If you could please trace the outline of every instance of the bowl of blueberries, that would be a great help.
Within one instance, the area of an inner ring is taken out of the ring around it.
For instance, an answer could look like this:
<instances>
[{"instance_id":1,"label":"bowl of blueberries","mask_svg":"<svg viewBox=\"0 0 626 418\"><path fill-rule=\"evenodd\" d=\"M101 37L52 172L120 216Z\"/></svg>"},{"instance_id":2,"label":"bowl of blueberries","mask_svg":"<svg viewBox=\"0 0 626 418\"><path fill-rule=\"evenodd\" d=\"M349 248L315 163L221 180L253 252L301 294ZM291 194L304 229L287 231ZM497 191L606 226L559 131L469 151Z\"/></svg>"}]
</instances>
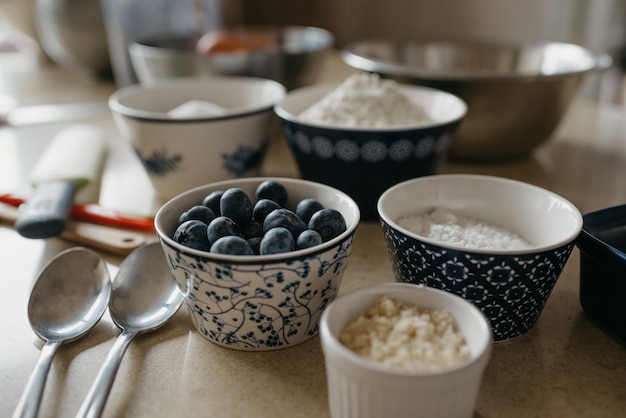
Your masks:
<instances>
[{"instance_id":1,"label":"bowl of blueberries","mask_svg":"<svg viewBox=\"0 0 626 418\"><path fill-rule=\"evenodd\" d=\"M173 274L183 295L194 326L208 340L218 345L244 351L269 351L297 345L317 335L322 312L337 294L348 262L360 217L359 207L350 196L330 186L301 179L250 177L212 183L189 190L171 199L160 208L155 217L155 228Z\"/></svg>"}]
</instances>

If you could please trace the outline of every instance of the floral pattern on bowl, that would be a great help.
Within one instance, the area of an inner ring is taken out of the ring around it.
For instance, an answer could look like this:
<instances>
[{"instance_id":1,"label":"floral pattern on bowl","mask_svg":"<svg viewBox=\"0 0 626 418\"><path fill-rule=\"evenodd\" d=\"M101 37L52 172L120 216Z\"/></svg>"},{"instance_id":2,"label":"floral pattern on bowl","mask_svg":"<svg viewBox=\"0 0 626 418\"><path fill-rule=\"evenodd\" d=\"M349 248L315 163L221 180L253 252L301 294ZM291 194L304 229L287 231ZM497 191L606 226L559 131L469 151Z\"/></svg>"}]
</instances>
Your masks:
<instances>
[{"instance_id":1,"label":"floral pattern on bowl","mask_svg":"<svg viewBox=\"0 0 626 418\"><path fill-rule=\"evenodd\" d=\"M317 335L321 313L337 294L354 240L354 232L337 245L324 251L303 256L262 264L255 262L233 264L183 253L165 243L164 247L172 270L181 290L186 296L187 307L197 330L209 340L219 345L240 350L261 351L283 348L299 344Z\"/></svg>"},{"instance_id":2,"label":"floral pattern on bowl","mask_svg":"<svg viewBox=\"0 0 626 418\"><path fill-rule=\"evenodd\" d=\"M221 156L224 170L230 173L234 176L241 176L253 169L259 167L262 161L266 151L268 141L264 141L262 147L258 149L243 145L238 147L232 154L224 153ZM179 170L184 161L182 154L169 153L165 147L161 147L146 154L142 153L139 149L134 149L136 153L146 170L149 174L162 177Z\"/></svg>"},{"instance_id":3,"label":"floral pattern on bowl","mask_svg":"<svg viewBox=\"0 0 626 418\"><path fill-rule=\"evenodd\" d=\"M139 149L135 149L136 154L149 174L159 176L165 176L170 173L175 172L179 169L179 167L183 160L182 154L175 154L169 155L169 153L164 146L147 154L143 154Z\"/></svg>"}]
</instances>

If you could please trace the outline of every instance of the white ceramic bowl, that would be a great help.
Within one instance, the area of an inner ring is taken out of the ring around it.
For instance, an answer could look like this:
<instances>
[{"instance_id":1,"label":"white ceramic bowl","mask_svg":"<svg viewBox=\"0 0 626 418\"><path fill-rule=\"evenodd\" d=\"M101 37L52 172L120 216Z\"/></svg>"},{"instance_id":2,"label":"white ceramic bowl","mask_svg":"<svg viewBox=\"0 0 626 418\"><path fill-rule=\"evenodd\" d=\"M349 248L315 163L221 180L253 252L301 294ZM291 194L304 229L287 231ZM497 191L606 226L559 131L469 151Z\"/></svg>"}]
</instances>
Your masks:
<instances>
[{"instance_id":1,"label":"white ceramic bowl","mask_svg":"<svg viewBox=\"0 0 626 418\"><path fill-rule=\"evenodd\" d=\"M158 197L164 201L191 188L212 182L240 177L257 175L267 147L276 118L272 109L285 95L286 90L284 86L274 81L249 77L186 77L159 81L147 86L134 85L121 88L110 97L109 105L116 123L122 134L131 144L144 165ZM227 110L219 116L192 116L181 118L173 118L167 115L169 111L192 100L199 100L216 104Z\"/></svg>"},{"instance_id":2,"label":"white ceramic bowl","mask_svg":"<svg viewBox=\"0 0 626 418\"><path fill-rule=\"evenodd\" d=\"M387 248L396 280L400 282L423 284L459 295L478 306L490 321L495 341L508 340L524 334L535 324L572 250L583 224L579 210L568 200L548 190L526 183L499 177L476 175L451 174L424 177L403 182L387 190L379 199L378 208ZM398 225L398 220L405 216L425 213L435 208L442 209L500 227L517 234L531 245L528 249L473 249L424 237Z\"/></svg>"},{"instance_id":3,"label":"white ceramic bowl","mask_svg":"<svg viewBox=\"0 0 626 418\"><path fill-rule=\"evenodd\" d=\"M458 296L428 287L397 283L389 283L370 287L361 288L339 297L323 312L320 333L327 375L330 411L333 418L357 418L410 417L437 418L472 417L483 374L491 354L491 332L488 322L478 309ZM404 303L430 309L445 309L453 316L471 351L470 358L442 372L414 373L395 371L364 358L344 346L339 340L339 336L345 327L373 306L375 300L383 294Z\"/></svg>"},{"instance_id":4,"label":"white ceramic bowl","mask_svg":"<svg viewBox=\"0 0 626 418\"><path fill-rule=\"evenodd\" d=\"M189 208L200 203L210 192L235 187L243 189L252 197L257 186L268 178L246 178L213 183L190 190L174 198L161 207L155 218L155 228L175 277L183 294L191 317L198 332L215 344L243 351L268 351L297 345L317 335L321 313L337 294L349 259L360 215L358 206L349 196L329 186L297 179L273 178L284 185L288 194L287 208L294 210L297 203L304 198L313 197L326 207L334 208L341 212L348 226L344 233L318 246L288 253L260 256L231 256L200 251L179 244L172 239L180 214Z\"/></svg>"},{"instance_id":5,"label":"white ceramic bowl","mask_svg":"<svg viewBox=\"0 0 626 418\"><path fill-rule=\"evenodd\" d=\"M346 127L312 123L300 120L299 114L320 100L339 85L337 84L323 84L293 90L277 105L275 110L281 121L284 132L303 178L328 184L350 194L360 206L363 220L372 221L377 220L376 203L380 194L396 183L415 177L438 173L440 164L454 140L454 136L466 113L467 107L463 101L454 95L430 88L404 85L399 85L399 89L409 100L425 110L432 121L426 123L422 121L406 125L387 127Z\"/></svg>"}]
</instances>

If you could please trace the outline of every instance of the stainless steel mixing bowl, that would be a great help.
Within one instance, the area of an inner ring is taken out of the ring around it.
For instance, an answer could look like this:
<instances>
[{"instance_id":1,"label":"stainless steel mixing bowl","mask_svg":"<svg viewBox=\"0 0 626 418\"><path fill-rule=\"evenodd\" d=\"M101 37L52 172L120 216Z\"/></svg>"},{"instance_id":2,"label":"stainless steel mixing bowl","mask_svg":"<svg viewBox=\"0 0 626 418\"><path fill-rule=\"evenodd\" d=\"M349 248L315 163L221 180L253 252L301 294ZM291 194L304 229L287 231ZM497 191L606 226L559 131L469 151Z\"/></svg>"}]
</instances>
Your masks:
<instances>
[{"instance_id":1,"label":"stainless steel mixing bowl","mask_svg":"<svg viewBox=\"0 0 626 418\"><path fill-rule=\"evenodd\" d=\"M430 86L455 94L465 100L468 105L468 113L458 133L449 155L455 159L488 161L518 158L528 154L539 145L547 141L558 126L578 90L584 75L590 72L605 70L612 64L612 58L604 53L596 53L574 44L549 42L520 45L474 41L420 41L360 40L346 45L342 52L343 61L353 67L402 82Z\"/></svg>"},{"instance_id":2,"label":"stainless steel mixing bowl","mask_svg":"<svg viewBox=\"0 0 626 418\"><path fill-rule=\"evenodd\" d=\"M230 29L240 34L245 33L252 36L257 33L261 36L267 36L270 32L278 41L278 48L253 49L248 52L218 53L207 55L198 55L195 48L200 36L195 34L183 35L170 35L166 34L137 40L130 45L129 52L133 67L141 83L149 83L162 78L171 77L199 75L232 75L253 76L272 79L281 83L289 90L312 83L320 68L323 55L334 44L334 37L329 31L320 28L300 26L271 27L242 27Z\"/></svg>"}]
</instances>

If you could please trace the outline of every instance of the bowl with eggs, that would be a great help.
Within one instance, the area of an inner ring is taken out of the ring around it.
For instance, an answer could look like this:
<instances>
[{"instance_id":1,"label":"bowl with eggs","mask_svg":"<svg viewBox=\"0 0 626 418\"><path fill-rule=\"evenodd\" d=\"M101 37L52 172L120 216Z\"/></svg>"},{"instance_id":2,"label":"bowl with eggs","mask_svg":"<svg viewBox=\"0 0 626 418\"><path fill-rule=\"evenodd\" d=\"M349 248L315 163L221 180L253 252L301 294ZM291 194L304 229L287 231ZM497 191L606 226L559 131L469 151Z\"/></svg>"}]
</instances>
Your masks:
<instances>
[{"instance_id":1,"label":"bowl with eggs","mask_svg":"<svg viewBox=\"0 0 626 418\"><path fill-rule=\"evenodd\" d=\"M191 188L212 182L240 177L258 175L268 145L277 122L272 107L284 97L286 90L282 84L271 80L251 77L227 76L210 77L184 77L159 81L150 85L133 85L122 87L110 96L108 103L120 133L131 145L144 166L159 200L163 202Z\"/></svg>"},{"instance_id":2,"label":"bowl with eggs","mask_svg":"<svg viewBox=\"0 0 626 418\"><path fill-rule=\"evenodd\" d=\"M491 328L484 315L472 304L458 296L433 288L403 283L387 283L360 288L340 296L323 312L320 333L326 370L330 411L335 418L414 417L419 410L419 416L427 418L469 417L473 414L484 371L489 361L492 348Z\"/></svg>"},{"instance_id":3,"label":"bowl with eggs","mask_svg":"<svg viewBox=\"0 0 626 418\"><path fill-rule=\"evenodd\" d=\"M456 132L463 120L467 110L466 103L452 94L425 87L402 85L390 80L382 80L378 76L363 73L353 75L340 83L316 85L290 91L275 108L302 178L331 185L351 195L361 207L362 220L377 221L376 202L381 193L394 184L414 177L435 174L453 142Z\"/></svg>"},{"instance_id":4,"label":"bowl with eggs","mask_svg":"<svg viewBox=\"0 0 626 418\"><path fill-rule=\"evenodd\" d=\"M581 213L574 205L562 196L534 185L510 179L492 176L461 174L444 174L412 179L392 187L381 195L377 207L384 233L385 243L396 281L429 286L453 293L475 304L490 321L495 341L509 340L523 335L535 325L570 255L583 224Z\"/></svg>"},{"instance_id":5,"label":"bowl with eggs","mask_svg":"<svg viewBox=\"0 0 626 418\"><path fill-rule=\"evenodd\" d=\"M188 190L165 203L155 215L155 228L196 330L209 341L221 346L243 351L269 351L295 346L316 336L319 330L319 320L324 309L336 297L349 261L360 215L358 205L345 193L323 184L290 178L250 177L212 183Z\"/></svg>"}]
</instances>

